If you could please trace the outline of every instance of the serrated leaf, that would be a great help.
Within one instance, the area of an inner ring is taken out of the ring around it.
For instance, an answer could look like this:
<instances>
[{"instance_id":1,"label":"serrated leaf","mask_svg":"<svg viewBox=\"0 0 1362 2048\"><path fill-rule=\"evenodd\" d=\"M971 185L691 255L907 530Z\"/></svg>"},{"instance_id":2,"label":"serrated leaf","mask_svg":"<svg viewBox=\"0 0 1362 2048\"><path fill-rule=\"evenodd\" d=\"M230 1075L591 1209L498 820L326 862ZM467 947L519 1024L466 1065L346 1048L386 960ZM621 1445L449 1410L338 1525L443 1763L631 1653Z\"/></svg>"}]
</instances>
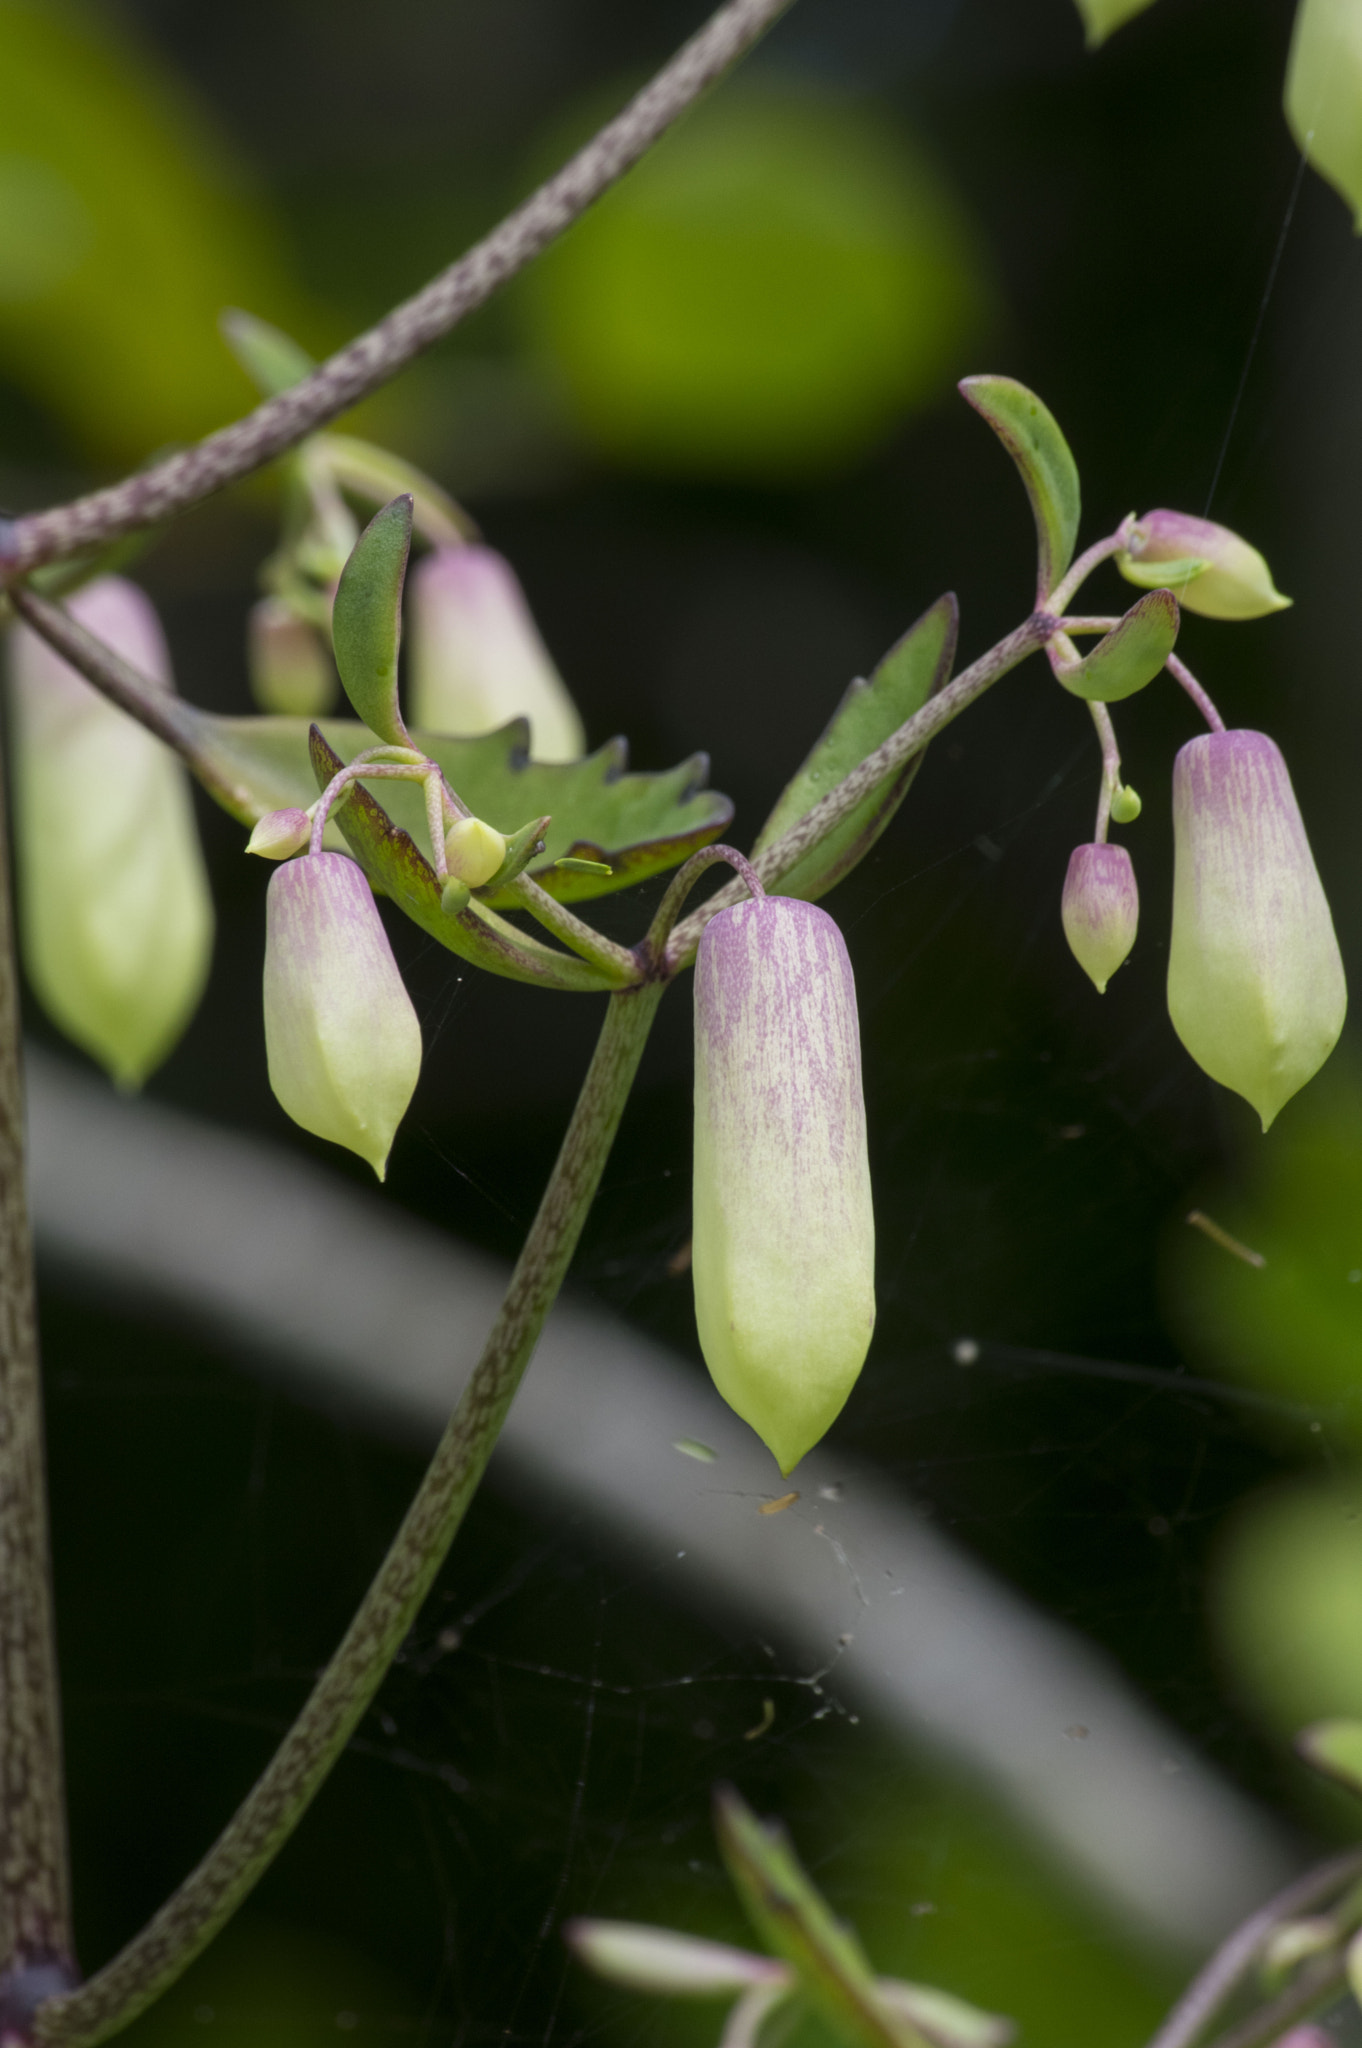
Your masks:
<instances>
[{"instance_id":1,"label":"serrated leaf","mask_svg":"<svg viewBox=\"0 0 1362 2048\"><path fill-rule=\"evenodd\" d=\"M348 558L338 584L332 610L332 637L336 664L349 701L364 723L385 745L409 745L398 698L398 658L401 640L402 595L411 543L414 500L405 493L383 507L364 530Z\"/></svg>"},{"instance_id":2,"label":"serrated leaf","mask_svg":"<svg viewBox=\"0 0 1362 2048\"><path fill-rule=\"evenodd\" d=\"M619 980L579 958L550 947L511 926L473 897L458 915L444 910L440 885L431 866L412 839L365 789L354 785L333 814L348 847L374 887L394 901L412 921L456 955L488 971L523 982L576 992L598 991L621 985ZM343 764L317 727L311 728L311 781L315 790L322 789ZM384 792L400 785L383 783Z\"/></svg>"},{"instance_id":3,"label":"serrated leaf","mask_svg":"<svg viewBox=\"0 0 1362 2048\"><path fill-rule=\"evenodd\" d=\"M1358 1794L1362 1794L1362 1722L1342 1717L1313 1723L1298 1734L1295 1746L1302 1758L1320 1772Z\"/></svg>"},{"instance_id":4,"label":"serrated leaf","mask_svg":"<svg viewBox=\"0 0 1362 2048\"><path fill-rule=\"evenodd\" d=\"M921 616L881 660L869 680L858 678L850 684L823 735L786 788L755 842L754 854L762 851L797 823L823 797L944 685L952 669L958 633L958 606L953 594L946 594ZM921 751L879 785L821 845L808 853L779 880L780 893L812 901L824 894L866 855L885 829L905 797L924 757Z\"/></svg>"},{"instance_id":5,"label":"serrated leaf","mask_svg":"<svg viewBox=\"0 0 1362 2048\"><path fill-rule=\"evenodd\" d=\"M618 890L673 867L721 834L732 818L731 802L706 786L708 758L698 754L664 772L628 773L628 743L617 738L578 762L538 763L527 758L528 727L518 719L496 733L463 739L417 733L411 743L440 763L452 785L473 812L509 835L530 819L550 815L544 850L528 872L559 901L581 901ZM306 720L271 716L226 718L182 706L188 736L201 761L201 779L224 808L248 826L269 810L308 807L317 797ZM425 813L418 783L384 781L381 800L399 826L421 835ZM348 762L373 739L357 721L326 719L320 729L341 763ZM553 862L563 855L598 860L612 869L609 875L555 869ZM493 895L494 906L510 900Z\"/></svg>"},{"instance_id":6,"label":"serrated leaf","mask_svg":"<svg viewBox=\"0 0 1362 2048\"><path fill-rule=\"evenodd\" d=\"M286 334L269 323L241 309L229 308L220 315L219 327L225 341L238 362L268 400L301 381L316 367L315 360Z\"/></svg>"},{"instance_id":7,"label":"serrated leaf","mask_svg":"<svg viewBox=\"0 0 1362 2048\"><path fill-rule=\"evenodd\" d=\"M1087 701L1110 703L1120 701L1142 689L1159 674L1176 643L1180 620L1179 604L1169 590L1158 588L1139 600L1081 661L1061 665L1055 672L1066 689Z\"/></svg>"},{"instance_id":8,"label":"serrated leaf","mask_svg":"<svg viewBox=\"0 0 1362 2048\"><path fill-rule=\"evenodd\" d=\"M1016 463L1032 506L1038 541L1037 600L1042 603L1059 581L1072 560L1081 514L1081 491L1077 465L1054 416L1033 392L1013 378L986 375L965 378L958 387L968 403L986 419Z\"/></svg>"},{"instance_id":9,"label":"serrated leaf","mask_svg":"<svg viewBox=\"0 0 1362 2048\"><path fill-rule=\"evenodd\" d=\"M1145 10L1152 4L1152 0L1077 0L1078 10L1084 25L1088 49L1096 49L1119 27Z\"/></svg>"}]
</instances>

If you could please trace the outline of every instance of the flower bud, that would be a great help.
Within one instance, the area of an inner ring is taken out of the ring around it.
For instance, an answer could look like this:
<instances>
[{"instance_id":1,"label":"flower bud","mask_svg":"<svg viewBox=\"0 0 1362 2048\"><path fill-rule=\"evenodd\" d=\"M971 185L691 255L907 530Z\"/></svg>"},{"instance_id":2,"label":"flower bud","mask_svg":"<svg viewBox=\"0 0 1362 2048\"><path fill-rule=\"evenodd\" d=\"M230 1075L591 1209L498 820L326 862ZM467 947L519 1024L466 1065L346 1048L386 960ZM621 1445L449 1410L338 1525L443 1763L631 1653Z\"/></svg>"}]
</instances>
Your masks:
<instances>
[{"instance_id":1,"label":"flower bud","mask_svg":"<svg viewBox=\"0 0 1362 2048\"><path fill-rule=\"evenodd\" d=\"M368 884L358 866L343 855L323 852L286 863L273 873L268 887L264 990L265 1035L270 1083L283 1109L304 1129L357 1152L383 1180L392 1141L418 1080L422 1050L420 1029Z\"/></svg>"},{"instance_id":2,"label":"flower bud","mask_svg":"<svg viewBox=\"0 0 1362 2048\"><path fill-rule=\"evenodd\" d=\"M1204 734L1185 745L1175 760L1173 788L1175 843L1174 898L1167 996L1173 1025L1186 1049L1208 1075L1243 1095L1259 1113L1265 1131L1286 1101L1320 1068L1340 1035L1346 1007L1344 972L1327 902L1319 880L1284 760L1274 742L1263 734L1242 730Z\"/></svg>"},{"instance_id":3,"label":"flower bud","mask_svg":"<svg viewBox=\"0 0 1362 2048\"><path fill-rule=\"evenodd\" d=\"M1294 140L1315 169L1342 194L1362 229L1362 22L1354 0L1301 0L1297 8L1286 78L1285 109Z\"/></svg>"},{"instance_id":4,"label":"flower bud","mask_svg":"<svg viewBox=\"0 0 1362 2048\"><path fill-rule=\"evenodd\" d=\"M200 999L212 951L213 911L185 770L169 748L97 692L27 627L15 625L10 642L18 887L25 968L42 1004L59 1028L103 1065L120 1087L137 1087L173 1048ZM157 685L172 688L168 651L153 606L140 588L118 577L102 577L79 589L67 603L71 615Z\"/></svg>"},{"instance_id":5,"label":"flower bud","mask_svg":"<svg viewBox=\"0 0 1362 2048\"><path fill-rule=\"evenodd\" d=\"M834 921L814 904L768 896L719 912L700 940L695 975L694 1285L700 1346L720 1395L759 1433L786 1474L826 1431L844 1404L864 1361L874 1325L874 1233L854 981L845 945Z\"/></svg>"},{"instance_id":6,"label":"flower bud","mask_svg":"<svg viewBox=\"0 0 1362 2048\"><path fill-rule=\"evenodd\" d=\"M506 859L507 841L503 835L479 818L469 817L457 820L446 835L445 854L450 876L466 884L470 889L482 886L498 872Z\"/></svg>"},{"instance_id":7,"label":"flower bud","mask_svg":"<svg viewBox=\"0 0 1362 2048\"><path fill-rule=\"evenodd\" d=\"M247 653L252 693L262 712L313 719L330 710L335 703L337 678L329 655L317 631L277 596L269 595L259 600L248 614Z\"/></svg>"},{"instance_id":8,"label":"flower bud","mask_svg":"<svg viewBox=\"0 0 1362 2048\"><path fill-rule=\"evenodd\" d=\"M1219 620L1250 620L1287 607L1293 602L1275 589L1269 568L1261 553L1229 529L1214 522L1160 508L1124 525L1125 548L1115 559L1125 579L1148 589L1159 583L1161 569L1166 568L1168 583L1184 609ZM1193 561L1204 565L1191 570Z\"/></svg>"},{"instance_id":9,"label":"flower bud","mask_svg":"<svg viewBox=\"0 0 1362 2048\"><path fill-rule=\"evenodd\" d=\"M263 814L254 827L245 849L247 853L273 860L288 860L308 844L311 831L311 819L306 811L298 808L289 808Z\"/></svg>"},{"instance_id":10,"label":"flower bud","mask_svg":"<svg viewBox=\"0 0 1362 2048\"><path fill-rule=\"evenodd\" d=\"M586 744L580 718L539 634L518 581L508 562L492 549L472 544L433 550L412 573L413 602L410 643L410 696L412 724L419 730L470 737L497 729L520 715L530 719L532 757L543 762L580 759Z\"/></svg>"},{"instance_id":11,"label":"flower bud","mask_svg":"<svg viewBox=\"0 0 1362 2048\"><path fill-rule=\"evenodd\" d=\"M1130 855L1122 845L1094 843L1077 847L1071 855L1062 894L1061 915L1065 935L1073 955L1100 993L1104 993L1109 979L1125 961L1135 941L1139 911L1138 890Z\"/></svg>"},{"instance_id":12,"label":"flower bud","mask_svg":"<svg viewBox=\"0 0 1362 2048\"><path fill-rule=\"evenodd\" d=\"M786 1965L767 1957L667 1928L609 1920L580 1918L565 1923L562 1936L581 1961L608 1981L659 1995L708 1995L740 1993L753 1984L783 1984L793 1975Z\"/></svg>"}]
</instances>

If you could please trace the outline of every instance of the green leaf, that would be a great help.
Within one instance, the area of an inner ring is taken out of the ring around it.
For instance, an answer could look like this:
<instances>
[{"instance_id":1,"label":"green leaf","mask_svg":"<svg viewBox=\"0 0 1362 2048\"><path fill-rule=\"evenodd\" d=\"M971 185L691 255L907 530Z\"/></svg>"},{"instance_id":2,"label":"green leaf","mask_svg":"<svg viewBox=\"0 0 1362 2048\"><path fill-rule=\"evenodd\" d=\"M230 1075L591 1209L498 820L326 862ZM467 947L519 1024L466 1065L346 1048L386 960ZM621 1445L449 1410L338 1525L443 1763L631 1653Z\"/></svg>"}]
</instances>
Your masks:
<instances>
[{"instance_id":1,"label":"green leaf","mask_svg":"<svg viewBox=\"0 0 1362 2048\"><path fill-rule=\"evenodd\" d=\"M1140 691L1160 673L1177 640L1180 618L1178 603L1170 591L1160 588L1141 598L1081 661L1061 664L1055 672L1065 688L1086 700L1112 704Z\"/></svg>"},{"instance_id":2,"label":"green leaf","mask_svg":"<svg viewBox=\"0 0 1362 2048\"><path fill-rule=\"evenodd\" d=\"M1161 561L1142 561L1122 552L1116 559L1116 565L1123 578L1137 587L1146 589L1167 588L1180 595L1185 586L1209 566L1207 559L1190 557Z\"/></svg>"},{"instance_id":3,"label":"green leaf","mask_svg":"<svg viewBox=\"0 0 1362 2048\"><path fill-rule=\"evenodd\" d=\"M278 328L241 309L229 308L220 315L219 326L224 339L238 362L267 400L302 381L316 366L315 359Z\"/></svg>"},{"instance_id":4,"label":"green leaf","mask_svg":"<svg viewBox=\"0 0 1362 2048\"><path fill-rule=\"evenodd\" d=\"M1323 1774L1334 1779L1351 1791L1362 1795L1362 1721L1344 1718L1336 1718L1317 1722L1298 1733L1295 1746L1302 1758Z\"/></svg>"},{"instance_id":5,"label":"green leaf","mask_svg":"<svg viewBox=\"0 0 1362 2048\"><path fill-rule=\"evenodd\" d=\"M1153 0L1077 0L1078 11L1083 21L1088 49L1094 49L1100 46L1111 33L1151 5Z\"/></svg>"},{"instance_id":6,"label":"green leaf","mask_svg":"<svg viewBox=\"0 0 1362 2048\"><path fill-rule=\"evenodd\" d=\"M332 630L335 660L350 703L367 726L387 745L410 745L399 707L398 680L402 595L411 542L413 499L406 493L383 507L366 526L343 569L333 603Z\"/></svg>"},{"instance_id":7,"label":"green leaf","mask_svg":"<svg viewBox=\"0 0 1362 2048\"><path fill-rule=\"evenodd\" d=\"M1040 399L1019 381L1003 376L977 376L965 378L958 387L969 404L989 422L1018 467L1033 509L1038 539L1037 597L1041 604L1058 583L1072 560L1081 514L1080 480L1075 460L1054 417Z\"/></svg>"},{"instance_id":8,"label":"green leaf","mask_svg":"<svg viewBox=\"0 0 1362 2048\"><path fill-rule=\"evenodd\" d=\"M432 546L455 545L477 537L477 525L450 496L414 465L380 447L354 436L327 432L312 437L308 445L345 492L379 505L404 492L413 498L413 522L416 533Z\"/></svg>"},{"instance_id":9,"label":"green leaf","mask_svg":"<svg viewBox=\"0 0 1362 2048\"><path fill-rule=\"evenodd\" d=\"M622 983L583 960L550 947L511 926L473 897L457 915L444 910L440 885L431 866L407 832L396 825L379 803L362 787L353 787L332 813L354 857L376 889L391 898L427 934L470 963L507 978L573 992L600 991ZM311 734L312 784L322 790L343 763L315 726Z\"/></svg>"},{"instance_id":10,"label":"green leaf","mask_svg":"<svg viewBox=\"0 0 1362 2048\"><path fill-rule=\"evenodd\" d=\"M627 773L628 743L616 738L582 761L538 763L527 758L528 726L517 719L495 733L464 739L417 733L411 743L440 763L452 785L474 813L511 836L528 820L549 815L544 851L528 872L559 901L581 901L621 889L673 867L721 834L733 816L729 799L705 787L709 760L700 754L660 773ZM310 806L316 795L306 719L267 716L226 718L182 706L189 741L198 754L200 779L224 808L248 826L269 810ZM424 838L424 803L417 783L383 781L381 798L399 825ZM355 721L326 719L320 729L342 763L372 743L372 733ZM564 856L599 861L613 870L609 875L556 869L553 862Z\"/></svg>"},{"instance_id":11,"label":"green leaf","mask_svg":"<svg viewBox=\"0 0 1362 2048\"><path fill-rule=\"evenodd\" d=\"M883 658L868 681L859 677L850 684L826 730L783 793L754 843L754 855L777 840L944 685L951 671L958 633L958 605L953 595L946 594L917 620ZM884 780L833 833L779 879L780 893L813 901L824 894L866 855L885 829L902 802L923 760L925 749Z\"/></svg>"},{"instance_id":12,"label":"green leaf","mask_svg":"<svg viewBox=\"0 0 1362 2048\"><path fill-rule=\"evenodd\" d=\"M929 2048L925 2037L903 2011L891 2011L878 1995L874 1974L855 1933L836 1919L804 1871L783 1828L759 1821L732 1787L721 1787L715 1797L715 1824L721 1853L753 1926L770 1949L794 1967L810 1999L844 2038L862 2048Z\"/></svg>"}]
</instances>

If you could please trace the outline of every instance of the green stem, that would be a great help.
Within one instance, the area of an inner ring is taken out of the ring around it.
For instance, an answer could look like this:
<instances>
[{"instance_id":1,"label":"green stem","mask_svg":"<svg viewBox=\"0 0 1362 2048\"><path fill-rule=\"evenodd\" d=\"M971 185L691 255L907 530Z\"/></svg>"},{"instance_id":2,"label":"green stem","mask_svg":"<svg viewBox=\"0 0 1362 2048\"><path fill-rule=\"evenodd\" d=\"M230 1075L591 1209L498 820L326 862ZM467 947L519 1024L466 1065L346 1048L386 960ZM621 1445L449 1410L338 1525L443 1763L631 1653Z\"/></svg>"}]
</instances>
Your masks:
<instances>
[{"instance_id":1,"label":"green stem","mask_svg":"<svg viewBox=\"0 0 1362 2048\"><path fill-rule=\"evenodd\" d=\"M3 778L0 774L0 2039L21 2041L36 1998L74 1981L59 1703L51 1597L41 1393L30 1229L26 1195L19 999L8 870Z\"/></svg>"},{"instance_id":2,"label":"green stem","mask_svg":"<svg viewBox=\"0 0 1362 2048\"><path fill-rule=\"evenodd\" d=\"M616 943L577 916L528 875L520 874L507 889L523 909L579 956L609 976L615 987L627 987L641 979L640 961L632 950Z\"/></svg>"},{"instance_id":3,"label":"green stem","mask_svg":"<svg viewBox=\"0 0 1362 2048\"><path fill-rule=\"evenodd\" d=\"M665 983L613 994L599 1042L559 1155L494 1327L402 1525L345 1637L264 1773L200 1864L138 1935L78 1990L52 1999L39 2010L33 2039L45 2048L89 2048L121 2030L183 1972L240 1904L286 1842L359 1723L409 1629L460 1526L565 1275L601 1176Z\"/></svg>"}]
</instances>

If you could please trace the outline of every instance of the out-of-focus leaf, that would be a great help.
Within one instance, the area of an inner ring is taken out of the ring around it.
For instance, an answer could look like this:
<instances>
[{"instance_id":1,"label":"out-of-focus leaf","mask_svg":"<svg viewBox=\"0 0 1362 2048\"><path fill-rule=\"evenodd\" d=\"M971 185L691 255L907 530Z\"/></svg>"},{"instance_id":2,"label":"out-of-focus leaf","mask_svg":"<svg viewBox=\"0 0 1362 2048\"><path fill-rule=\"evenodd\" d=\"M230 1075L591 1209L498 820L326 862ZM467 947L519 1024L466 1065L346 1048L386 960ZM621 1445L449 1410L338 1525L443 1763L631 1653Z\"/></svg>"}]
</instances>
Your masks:
<instances>
[{"instance_id":1,"label":"out-of-focus leaf","mask_svg":"<svg viewBox=\"0 0 1362 2048\"><path fill-rule=\"evenodd\" d=\"M1335 1718L1314 1723L1302 1730L1295 1741L1298 1753L1315 1768L1353 1792L1362 1793L1362 1720Z\"/></svg>"},{"instance_id":2,"label":"out-of-focus leaf","mask_svg":"<svg viewBox=\"0 0 1362 2048\"><path fill-rule=\"evenodd\" d=\"M402 622L402 595L411 543L412 500L402 495L380 510L361 534L341 574L332 609L332 640L337 668L351 705L383 743L400 746L408 743L398 699L398 662Z\"/></svg>"},{"instance_id":3,"label":"out-of-focus leaf","mask_svg":"<svg viewBox=\"0 0 1362 2048\"><path fill-rule=\"evenodd\" d=\"M1061 579L1072 558L1081 516L1081 486L1076 463L1055 417L1035 394L1015 379L991 374L966 377L958 387L969 404L987 420L1017 465L1030 501L1037 529L1038 551L1037 595L1041 602Z\"/></svg>"},{"instance_id":4,"label":"out-of-focus leaf","mask_svg":"<svg viewBox=\"0 0 1362 2048\"><path fill-rule=\"evenodd\" d=\"M755 842L754 853L773 843L942 687L950 675L958 634L958 608L954 595L946 594L918 619L883 658L868 681L859 677L850 684L823 735L786 788ZM870 794L830 837L780 879L778 887L783 894L815 901L855 866L878 840L902 802L924 758L921 751Z\"/></svg>"},{"instance_id":5,"label":"out-of-focus leaf","mask_svg":"<svg viewBox=\"0 0 1362 2048\"><path fill-rule=\"evenodd\" d=\"M1110 703L1120 701L1144 688L1159 674L1176 643L1181 617L1176 598L1166 589L1155 589L1139 600L1081 661L1061 665L1055 672L1065 689L1089 702Z\"/></svg>"},{"instance_id":6,"label":"out-of-focus leaf","mask_svg":"<svg viewBox=\"0 0 1362 2048\"><path fill-rule=\"evenodd\" d=\"M1286 76L1285 107L1293 137L1314 168L1345 198L1362 230L1362 18L1355 0L1299 0Z\"/></svg>"},{"instance_id":7,"label":"out-of-focus leaf","mask_svg":"<svg viewBox=\"0 0 1362 2048\"><path fill-rule=\"evenodd\" d=\"M1152 0L1077 0L1078 11L1083 21L1087 44L1090 49L1098 48L1114 31L1152 5Z\"/></svg>"},{"instance_id":8,"label":"out-of-focus leaf","mask_svg":"<svg viewBox=\"0 0 1362 2048\"><path fill-rule=\"evenodd\" d=\"M294 326L312 320L288 278L267 214L187 92L125 28L116 10L38 0L7 0L0 8L0 64L4 109L0 165L0 369L54 412L90 453L110 461L137 461L158 445L195 438L242 409L249 391L217 338L216 321L224 302L261 304Z\"/></svg>"},{"instance_id":9,"label":"out-of-focus leaf","mask_svg":"<svg viewBox=\"0 0 1362 2048\"><path fill-rule=\"evenodd\" d=\"M220 315L220 331L237 360L265 398L273 397L303 380L316 365L315 359L280 329L248 312L237 308L229 308Z\"/></svg>"},{"instance_id":10,"label":"out-of-focus leaf","mask_svg":"<svg viewBox=\"0 0 1362 2048\"><path fill-rule=\"evenodd\" d=\"M582 432L615 459L653 470L777 477L813 472L856 459L899 421L942 389L951 363L978 329L991 297L976 232L941 174L899 126L862 101L853 104L775 80L738 82L694 111L534 266L519 289L532 347L548 360ZM557 162L564 137L545 151Z\"/></svg>"}]
</instances>

